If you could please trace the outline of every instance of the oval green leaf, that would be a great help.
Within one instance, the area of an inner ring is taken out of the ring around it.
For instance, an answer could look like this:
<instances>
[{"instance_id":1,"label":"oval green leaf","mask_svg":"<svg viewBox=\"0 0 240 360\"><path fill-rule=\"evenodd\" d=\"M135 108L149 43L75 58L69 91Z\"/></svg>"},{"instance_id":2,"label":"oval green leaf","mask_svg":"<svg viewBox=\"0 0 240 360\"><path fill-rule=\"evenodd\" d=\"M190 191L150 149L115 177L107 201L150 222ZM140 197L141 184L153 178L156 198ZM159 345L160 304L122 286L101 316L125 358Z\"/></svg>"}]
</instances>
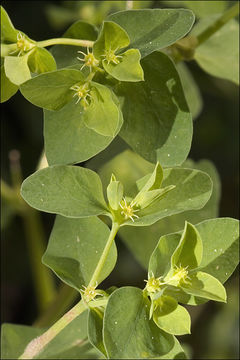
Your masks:
<instances>
[{"instance_id":1,"label":"oval green leaf","mask_svg":"<svg viewBox=\"0 0 240 360\"><path fill-rule=\"evenodd\" d=\"M51 233L47 249L43 256L42 262L49 267L63 281L77 290L83 289L83 285L87 286L89 283L101 256L110 232L109 228L102 221L95 217L80 219L71 219L61 216L57 216ZM106 262L97 280L99 284L110 274L114 267L117 259L117 252L115 243L113 243Z\"/></svg>"},{"instance_id":2,"label":"oval green leaf","mask_svg":"<svg viewBox=\"0 0 240 360\"><path fill-rule=\"evenodd\" d=\"M21 194L25 201L31 206L39 210L51 213L56 213L64 216L76 218L92 216L107 213L107 206L103 197L102 186L99 176L94 172L85 168L73 166L60 166L57 165L37 171L26 179L24 181L21 188Z\"/></svg>"}]
</instances>

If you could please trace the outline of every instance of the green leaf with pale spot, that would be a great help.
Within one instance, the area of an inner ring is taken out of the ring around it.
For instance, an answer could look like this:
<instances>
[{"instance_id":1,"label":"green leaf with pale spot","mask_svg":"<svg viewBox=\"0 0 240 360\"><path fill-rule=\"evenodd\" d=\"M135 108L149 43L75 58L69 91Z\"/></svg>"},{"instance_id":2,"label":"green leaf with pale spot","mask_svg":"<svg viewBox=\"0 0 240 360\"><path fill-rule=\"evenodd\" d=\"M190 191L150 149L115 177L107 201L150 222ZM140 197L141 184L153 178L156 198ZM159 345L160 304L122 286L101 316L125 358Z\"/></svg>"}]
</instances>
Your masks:
<instances>
[{"instance_id":1,"label":"green leaf with pale spot","mask_svg":"<svg viewBox=\"0 0 240 360\"><path fill-rule=\"evenodd\" d=\"M153 319L157 326L163 330L171 334L178 335L190 334L191 319L189 314L187 310L183 306L179 305L175 299L169 296L163 295L160 299L161 305L156 308L153 313Z\"/></svg>"},{"instance_id":2,"label":"green leaf with pale spot","mask_svg":"<svg viewBox=\"0 0 240 360\"><path fill-rule=\"evenodd\" d=\"M6 77L5 70L3 65L1 65L1 99L0 101L1 103L6 101L12 97L18 90L18 86L14 84Z\"/></svg>"},{"instance_id":3,"label":"green leaf with pale spot","mask_svg":"<svg viewBox=\"0 0 240 360\"><path fill-rule=\"evenodd\" d=\"M229 80L239 85L239 37L238 39L239 31L239 23L235 20L231 20L208 39L197 47L194 54L194 58L202 69L211 75L221 78ZM220 14L203 18L194 28L192 34L194 35L198 35L219 18Z\"/></svg>"},{"instance_id":4,"label":"green leaf with pale spot","mask_svg":"<svg viewBox=\"0 0 240 360\"><path fill-rule=\"evenodd\" d=\"M101 256L110 232L109 228L100 220L96 217L80 219L72 219L60 216L57 216L51 233L47 249L43 256L43 263L53 270L56 275L63 281L77 290L83 289L83 285L87 286L89 283ZM97 280L99 285L111 272L115 265L117 257L117 252L115 243L112 244L108 257L100 274Z\"/></svg>"},{"instance_id":5,"label":"green leaf with pale spot","mask_svg":"<svg viewBox=\"0 0 240 360\"><path fill-rule=\"evenodd\" d=\"M143 81L144 79L144 75L143 70L140 63L141 55L138 49L130 49L120 55L119 62L118 64L110 63L109 64L105 61L103 61L103 66L106 72L112 76L116 79L120 81L127 81L132 82Z\"/></svg>"},{"instance_id":6,"label":"green leaf with pale spot","mask_svg":"<svg viewBox=\"0 0 240 360\"><path fill-rule=\"evenodd\" d=\"M141 10L122 11L109 15L108 19L117 23L126 31L130 39L130 48L136 48L140 50L142 58L157 50L167 47L186 35L190 30L194 22L194 15L191 10L183 9L145 9Z\"/></svg>"},{"instance_id":7,"label":"green leaf with pale spot","mask_svg":"<svg viewBox=\"0 0 240 360\"><path fill-rule=\"evenodd\" d=\"M87 338L87 312L83 313L75 319L52 340L36 358L39 359L79 359L98 358L98 355L95 350L89 342ZM28 343L35 338L43 333L47 329L40 329L33 327L5 323L2 327L2 341L1 354L3 359L17 359L23 352Z\"/></svg>"},{"instance_id":8,"label":"green leaf with pale spot","mask_svg":"<svg viewBox=\"0 0 240 360\"><path fill-rule=\"evenodd\" d=\"M226 292L224 286L214 277L206 273L199 271L194 274L195 275L190 275L190 284L185 284L181 286L184 291L188 294L192 295L206 299L218 301L226 302Z\"/></svg>"},{"instance_id":9,"label":"green leaf with pale spot","mask_svg":"<svg viewBox=\"0 0 240 360\"><path fill-rule=\"evenodd\" d=\"M149 300L143 297L142 290L132 287L124 287L115 291L109 298L104 317L104 323L103 334L105 347L109 358L118 359L129 358L136 359L157 357L168 352L173 348L174 342L173 336L164 332L156 326L152 319L149 321Z\"/></svg>"},{"instance_id":10,"label":"green leaf with pale spot","mask_svg":"<svg viewBox=\"0 0 240 360\"><path fill-rule=\"evenodd\" d=\"M20 85L27 81L27 80L31 79L31 74L28 65L28 58L31 52L31 51L22 56L6 56L4 59L4 65L5 73L7 77L12 83L16 85Z\"/></svg>"},{"instance_id":11,"label":"green leaf with pale spot","mask_svg":"<svg viewBox=\"0 0 240 360\"><path fill-rule=\"evenodd\" d=\"M36 47L29 57L28 61L28 65L31 72L40 74L41 73L48 72L56 70L56 63L54 58L49 51L44 48L42 48Z\"/></svg>"},{"instance_id":12,"label":"green leaf with pale spot","mask_svg":"<svg viewBox=\"0 0 240 360\"><path fill-rule=\"evenodd\" d=\"M62 69L64 70L59 70L48 73L41 74L28 81L19 88L23 96L29 101L35 105L41 107L45 109L54 110L58 110L71 101L75 92L69 88L77 83L85 81L83 75L80 71L73 69Z\"/></svg>"},{"instance_id":13,"label":"green leaf with pale spot","mask_svg":"<svg viewBox=\"0 0 240 360\"><path fill-rule=\"evenodd\" d=\"M23 181L21 189L21 194L25 201L31 206L39 210L51 213L55 213L69 217L78 218L103 214L108 212L107 206L103 197L102 186L99 176L94 172L85 168L74 166L60 166L57 165L37 171L26 179Z\"/></svg>"},{"instance_id":14,"label":"green leaf with pale spot","mask_svg":"<svg viewBox=\"0 0 240 360\"><path fill-rule=\"evenodd\" d=\"M115 23L111 21L105 21L101 30L99 34L98 38L94 44L93 49L93 53L96 58L100 60L103 59L100 55L104 55L104 51L107 50L117 51L118 50L124 48L129 45L130 41L128 35L125 30Z\"/></svg>"},{"instance_id":15,"label":"green leaf with pale spot","mask_svg":"<svg viewBox=\"0 0 240 360\"><path fill-rule=\"evenodd\" d=\"M132 149L147 160L155 163L159 160L163 167L180 165L186 158L190 149L192 137L192 119L184 95L179 76L171 59L166 55L160 52L155 52L142 60L141 63L144 73L145 81L140 83L120 83L114 89L117 94L122 97L122 108L124 123L120 135Z\"/></svg>"},{"instance_id":16,"label":"green leaf with pale spot","mask_svg":"<svg viewBox=\"0 0 240 360\"><path fill-rule=\"evenodd\" d=\"M103 341L103 325L104 309L100 307L101 308L91 308L89 309L88 318L88 338L90 342L103 356L107 358L107 355Z\"/></svg>"},{"instance_id":17,"label":"green leaf with pale spot","mask_svg":"<svg viewBox=\"0 0 240 360\"><path fill-rule=\"evenodd\" d=\"M185 221L185 227L181 238L179 243L172 256L171 261L173 269L175 266L180 267L188 267L189 270L197 267L200 265L202 258L203 247L201 238L195 226Z\"/></svg>"},{"instance_id":18,"label":"green leaf with pale spot","mask_svg":"<svg viewBox=\"0 0 240 360\"><path fill-rule=\"evenodd\" d=\"M105 136L109 136L113 137L116 133L118 129L119 123L119 111L121 111L116 104L113 99L113 95L111 90L105 86L95 82L91 82L91 92L90 105L86 107L86 109L82 111L83 121L87 127L94 130L101 135Z\"/></svg>"},{"instance_id":19,"label":"green leaf with pale spot","mask_svg":"<svg viewBox=\"0 0 240 360\"><path fill-rule=\"evenodd\" d=\"M15 29L5 9L1 6L1 42L9 42L13 43L17 42L17 36L18 30Z\"/></svg>"}]
</instances>

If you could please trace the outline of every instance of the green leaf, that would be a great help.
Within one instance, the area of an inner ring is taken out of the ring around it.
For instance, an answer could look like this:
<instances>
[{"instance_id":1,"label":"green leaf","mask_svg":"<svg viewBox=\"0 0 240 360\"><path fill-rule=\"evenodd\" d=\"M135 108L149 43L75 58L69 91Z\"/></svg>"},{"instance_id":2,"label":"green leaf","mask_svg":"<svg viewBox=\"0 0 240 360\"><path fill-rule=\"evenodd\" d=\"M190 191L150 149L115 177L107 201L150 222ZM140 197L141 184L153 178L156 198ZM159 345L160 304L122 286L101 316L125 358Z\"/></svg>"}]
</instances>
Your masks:
<instances>
[{"instance_id":1,"label":"green leaf","mask_svg":"<svg viewBox=\"0 0 240 360\"><path fill-rule=\"evenodd\" d=\"M79 47L66 45L57 45L51 48L51 52L55 59L57 64L57 69L63 68L74 65L79 65L81 64L77 58L80 55L76 52L80 50L86 52L86 48ZM98 32L96 27L82 20L78 20L69 27L67 31L62 36L66 38L81 39L95 41L97 37Z\"/></svg>"},{"instance_id":2,"label":"green leaf","mask_svg":"<svg viewBox=\"0 0 240 360\"><path fill-rule=\"evenodd\" d=\"M140 191L139 192L135 199L136 201L137 199L139 194L152 190L155 190L160 188L163 180L163 170L159 162L156 165L154 170L147 181L146 182L145 177L142 178L137 181L137 186Z\"/></svg>"},{"instance_id":3,"label":"green leaf","mask_svg":"<svg viewBox=\"0 0 240 360\"><path fill-rule=\"evenodd\" d=\"M190 334L191 319L189 314L187 310L183 306L179 305L176 300L169 296L162 295L156 302L156 303L160 302L159 306L154 310L153 315L153 319L157 326L163 330L171 334L178 335Z\"/></svg>"},{"instance_id":4,"label":"green leaf","mask_svg":"<svg viewBox=\"0 0 240 360\"><path fill-rule=\"evenodd\" d=\"M48 73L41 74L28 81L19 88L23 96L29 101L35 105L46 109L53 110L58 110L68 103L72 100L74 94L73 90L70 90L70 87L79 82L83 82L84 80L83 74L79 71L74 69L62 69L64 70L59 70Z\"/></svg>"},{"instance_id":5,"label":"green leaf","mask_svg":"<svg viewBox=\"0 0 240 360\"><path fill-rule=\"evenodd\" d=\"M29 57L28 61L28 65L30 69L31 72L36 73L42 73L56 70L56 63L54 58L49 51L48 51L44 48L42 48L36 47Z\"/></svg>"},{"instance_id":6,"label":"green leaf","mask_svg":"<svg viewBox=\"0 0 240 360\"><path fill-rule=\"evenodd\" d=\"M120 55L119 54L120 59L118 64L109 63L109 64L105 61L103 61L103 66L106 72L112 76L116 79L120 81L123 81L136 82L144 80L144 75L143 70L140 63L141 55L138 49L130 49L125 52Z\"/></svg>"},{"instance_id":7,"label":"green leaf","mask_svg":"<svg viewBox=\"0 0 240 360\"><path fill-rule=\"evenodd\" d=\"M181 9L145 9L141 10L120 11L109 16L108 19L113 21L120 25L124 29L125 29L130 39L130 47L139 49L141 53L142 58L157 50L167 47L186 35L190 30L194 22L194 15L191 10Z\"/></svg>"},{"instance_id":8,"label":"green leaf","mask_svg":"<svg viewBox=\"0 0 240 360\"><path fill-rule=\"evenodd\" d=\"M205 205L211 195L212 189L212 182L209 176L205 173L200 171L181 168L164 169L164 179L162 184L162 188L172 185L176 187L168 192L163 198L159 198L143 210L139 210L138 214L139 218L134 221L129 220L123 225L142 226L151 225L162 218L188 210L199 209Z\"/></svg>"},{"instance_id":9,"label":"green leaf","mask_svg":"<svg viewBox=\"0 0 240 360\"><path fill-rule=\"evenodd\" d=\"M5 9L1 6L1 42L7 42L16 43L17 41L17 36L18 30L15 29Z\"/></svg>"},{"instance_id":10,"label":"green leaf","mask_svg":"<svg viewBox=\"0 0 240 360\"><path fill-rule=\"evenodd\" d=\"M89 343L87 339L87 311L74 320L52 340L40 354L35 358L44 359L78 359L97 358L98 355ZM1 354L3 359L17 359L23 352L28 343L33 339L42 334L45 330L28 326L9 324L3 324L2 329L2 350Z\"/></svg>"},{"instance_id":11,"label":"green leaf","mask_svg":"<svg viewBox=\"0 0 240 360\"><path fill-rule=\"evenodd\" d=\"M208 173L213 181L213 191L209 201L201 210L186 211L163 219L150 227L122 227L119 234L124 242L140 263L143 266L147 269L150 256L157 244L160 236L168 233L182 230L185 220L195 224L209 218L214 218L218 216L218 208L220 197L220 180L216 169L210 161L206 160L202 160L198 162L194 162L189 159L182 166L188 168L195 168ZM106 188L112 173L123 183L126 195L133 197L137 191L136 182L142 176L153 172L155 166L128 149L116 156L101 167L99 173L103 183L103 188Z\"/></svg>"},{"instance_id":12,"label":"green leaf","mask_svg":"<svg viewBox=\"0 0 240 360\"><path fill-rule=\"evenodd\" d=\"M112 209L116 210L119 208L119 204L123 197L123 187L122 183L113 179L113 181L111 178L111 181L107 188L107 197L110 205Z\"/></svg>"},{"instance_id":13,"label":"green leaf","mask_svg":"<svg viewBox=\"0 0 240 360\"><path fill-rule=\"evenodd\" d=\"M217 278L220 282L224 283L232 274L239 262L239 221L231 218L219 218L205 221L197 225L197 228L201 236L203 243L203 257L200 266L200 270L208 273Z\"/></svg>"},{"instance_id":14,"label":"green leaf","mask_svg":"<svg viewBox=\"0 0 240 360\"><path fill-rule=\"evenodd\" d=\"M123 97L122 113L123 111L124 123L120 135L132 148L136 152L147 160L156 163L158 159L163 167L180 165L186 158L190 149L192 136L192 123L191 116L184 95L181 84L180 79L173 63L167 55L159 52L156 52L143 59L141 63L144 71L145 81L141 83L121 83L114 89L119 96Z\"/></svg>"},{"instance_id":15,"label":"green leaf","mask_svg":"<svg viewBox=\"0 0 240 360\"><path fill-rule=\"evenodd\" d=\"M47 212L54 213L69 217L78 218L98 215L108 212L107 207L102 192L102 185L100 179L97 174L90 170L85 168L70 166L57 166L57 165L37 171L26 179L24 181L21 188L21 195L29 205L39 210Z\"/></svg>"},{"instance_id":16,"label":"green leaf","mask_svg":"<svg viewBox=\"0 0 240 360\"><path fill-rule=\"evenodd\" d=\"M194 54L194 58L203 70L212 75L221 78L229 80L239 85L239 46L238 42L239 26L238 22L235 20L231 20L220 29L207 40L198 46ZM220 16L219 14L202 19L194 28L193 35L197 35L203 31L215 21Z\"/></svg>"},{"instance_id":17,"label":"green leaf","mask_svg":"<svg viewBox=\"0 0 240 360\"><path fill-rule=\"evenodd\" d=\"M149 263L148 269L148 273L153 273L155 278L157 278L161 276L165 277L170 270L171 268L171 258L173 254L179 243L181 236L178 234L168 234L168 235L160 237L159 241L150 258Z\"/></svg>"},{"instance_id":18,"label":"green leaf","mask_svg":"<svg viewBox=\"0 0 240 360\"><path fill-rule=\"evenodd\" d=\"M101 59L101 55L104 55L104 51L107 50L117 51L118 50L124 48L129 45L130 41L128 35L125 30L115 23L111 21L105 21L101 30L99 34L98 38L94 44L93 49L93 53L96 58L100 60Z\"/></svg>"},{"instance_id":19,"label":"green leaf","mask_svg":"<svg viewBox=\"0 0 240 360\"><path fill-rule=\"evenodd\" d=\"M104 312L102 308L91 308L93 309L89 309L88 318L88 337L90 342L96 349L100 351L102 355L107 358L107 355L103 341L103 320Z\"/></svg>"},{"instance_id":20,"label":"green leaf","mask_svg":"<svg viewBox=\"0 0 240 360\"><path fill-rule=\"evenodd\" d=\"M195 81L193 76L187 66L184 62L180 62L176 64L176 67L180 76L184 92L189 108L193 118L193 120L197 118L201 112L203 106L203 102L199 87Z\"/></svg>"},{"instance_id":21,"label":"green leaf","mask_svg":"<svg viewBox=\"0 0 240 360\"><path fill-rule=\"evenodd\" d=\"M160 357L157 358L160 359L169 359L187 359L187 357L183 349L180 345L179 341L174 337L174 347L166 354Z\"/></svg>"},{"instance_id":22,"label":"green leaf","mask_svg":"<svg viewBox=\"0 0 240 360\"><path fill-rule=\"evenodd\" d=\"M80 219L71 219L60 216L57 216L50 237L47 249L43 256L42 262L53 270L60 279L66 283L79 291L84 286L88 285L101 256L110 232L107 226L102 221L95 217ZM97 281L99 285L111 272L115 265L117 257L117 252L115 243L112 244L109 255Z\"/></svg>"},{"instance_id":23,"label":"green leaf","mask_svg":"<svg viewBox=\"0 0 240 360\"><path fill-rule=\"evenodd\" d=\"M171 261L172 267L176 266L179 267L188 267L189 270L194 269L200 265L202 258L203 247L202 242L200 235L195 226L185 221L185 227L181 238L179 243L172 256Z\"/></svg>"},{"instance_id":24,"label":"green leaf","mask_svg":"<svg viewBox=\"0 0 240 360\"><path fill-rule=\"evenodd\" d=\"M4 65L5 73L7 77L12 83L16 85L20 85L27 81L27 80L31 79L31 74L28 65L28 58L31 52L29 52L22 56L6 56L4 59Z\"/></svg>"},{"instance_id":25,"label":"green leaf","mask_svg":"<svg viewBox=\"0 0 240 360\"><path fill-rule=\"evenodd\" d=\"M94 82L92 82L91 101L90 105L84 110L82 114L85 125L89 128L94 130L101 135L105 136L109 136L113 137L116 133L118 128L119 122L119 111L121 111L115 103L113 99L112 91L105 86Z\"/></svg>"},{"instance_id":26,"label":"green leaf","mask_svg":"<svg viewBox=\"0 0 240 360\"><path fill-rule=\"evenodd\" d=\"M71 102L58 111L44 111L44 131L45 151L49 165L64 164L69 164L82 162L94 156L105 148L110 144L114 137L101 135L86 126L79 111L79 107L73 102ZM119 110L119 131L122 124L122 114Z\"/></svg>"},{"instance_id":27,"label":"green leaf","mask_svg":"<svg viewBox=\"0 0 240 360\"><path fill-rule=\"evenodd\" d=\"M224 286L214 277L204 272L199 271L195 274L190 276L190 284L189 285L185 284L181 286L184 291L189 294L192 295L199 297L203 297L205 299L226 302L226 292Z\"/></svg>"},{"instance_id":28,"label":"green leaf","mask_svg":"<svg viewBox=\"0 0 240 360\"><path fill-rule=\"evenodd\" d=\"M12 83L6 76L4 67L2 64L1 69L1 99L0 101L1 103L6 101L12 97L18 90L18 86Z\"/></svg>"},{"instance_id":29,"label":"green leaf","mask_svg":"<svg viewBox=\"0 0 240 360\"><path fill-rule=\"evenodd\" d=\"M149 320L149 301L143 297L142 292L140 289L132 287L124 287L115 291L110 297L105 311L103 332L105 347L109 358L117 359L130 358L150 358L162 355L170 351L173 346L173 337L159 329L152 320Z\"/></svg>"}]
</instances>

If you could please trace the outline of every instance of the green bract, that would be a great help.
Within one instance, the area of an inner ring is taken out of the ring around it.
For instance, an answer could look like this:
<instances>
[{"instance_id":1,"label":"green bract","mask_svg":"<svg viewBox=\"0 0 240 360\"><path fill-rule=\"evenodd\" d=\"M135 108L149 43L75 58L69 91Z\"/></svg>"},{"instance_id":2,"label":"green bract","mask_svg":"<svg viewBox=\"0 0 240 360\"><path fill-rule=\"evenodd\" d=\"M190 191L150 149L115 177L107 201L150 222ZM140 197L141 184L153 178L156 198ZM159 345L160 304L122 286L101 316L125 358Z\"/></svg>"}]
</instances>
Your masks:
<instances>
[{"instance_id":1,"label":"green bract","mask_svg":"<svg viewBox=\"0 0 240 360\"><path fill-rule=\"evenodd\" d=\"M140 60L141 56L139 50L133 49L122 52L121 50L129 45L130 41L127 33L120 26L113 22L108 21L103 23L103 26L97 40L94 44L93 49L93 53L96 58L97 59L102 62L103 67L106 72L118 80L123 81L139 81L143 80L143 71L140 64Z\"/></svg>"}]
</instances>

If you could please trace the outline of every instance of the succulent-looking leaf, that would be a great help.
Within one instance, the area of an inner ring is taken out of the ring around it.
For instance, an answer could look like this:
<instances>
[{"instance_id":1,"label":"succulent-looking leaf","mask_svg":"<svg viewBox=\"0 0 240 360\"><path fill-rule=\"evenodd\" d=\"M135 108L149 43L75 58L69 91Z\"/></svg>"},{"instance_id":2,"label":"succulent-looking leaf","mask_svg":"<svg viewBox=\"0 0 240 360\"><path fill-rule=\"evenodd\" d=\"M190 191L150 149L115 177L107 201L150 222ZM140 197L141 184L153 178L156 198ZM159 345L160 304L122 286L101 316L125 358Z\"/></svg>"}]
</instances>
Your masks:
<instances>
[{"instance_id":1,"label":"succulent-looking leaf","mask_svg":"<svg viewBox=\"0 0 240 360\"><path fill-rule=\"evenodd\" d=\"M179 305L175 299L169 296L163 296L159 299L161 304L157 306L153 313L153 319L157 326L163 330L171 334L178 335L190 334L191 319L189 314L187 310L183 306Z\"/></svg>"},{"instance_id":2,"label":"succulent-looking leaf","mask_svg":"<svg viewBox=\"0 0 240 360\"><path fill-rule=\"evenodd\" d=\"M1 65L1 97L0 101L1 103L6 101L14 95L18 90L18 86L12 83L6 76L5 72L4 65Z\"/></svg>"},{"instance_id":3,"label":"succulent-looking leaf","mask_svg":"<svg viewBox=\"0 0 240 360\"><path fill-rule=\"evenodd\" d=\"M200 235L195 226L185 221L185 227L182 236L178 245L173 254L171 259L172 267L177 266L188 267L188 270L197 268L201 264L202 256L203 249L202 242Z\"/></svg>"},{"instance_id":4,"label":"succulent-looking leaf","mask_svg":"<svg viewBox=\"0 0 240 360\"><path fill-rule=\"evenodd\" d=\"M112 209L116 210L119 208L119 204L123 197L123 186L121 182L114 180L112 180L108 186L107 189L107 195L109 203Z\"/></svg>"},{"instance_id":5,"label":"succulent-looking leaf","mask_svg":"<svg viewBox=\"0 0 240 360\"><path fill-rule=\"evenodd\" d=\"M188 358L185 353L179 342L175 336L174 338L174 347L166 354L162 356L158 357L158 359L175 359L173 360L182 359L188 359Z\"/></svg>"},{"instance_id":6,"label":"succulent-looking leaf","mask_svg":"<svg viewBox=\"0 0 240 360\"><path fill-rule=\"evenodd\" d=\"M71 101L74 95L74 91L70 89L73 85L80 82L84 82L83 74L79 71L74 69L65 69L61 70L58 70L47 73L41 74L35 77L28 81L19 88L23 96L29 101L35 105L41 107L45 109L54 110L58 110Z\"/></svg>"},{"instance_id":7,"label":"succulent-looking leaf","mask_svg":"<svg viewBox=\"0 0 240 360\"><path fill-rule=\"evenodd\" d=\"M186 293L199 297L203 297L203 298L212 300L226 302L226 292L224 287L217 279L210 275L206 273L198 271L194 275L190 276L190 284L183 284L185 285L181 287Z\"/></svg>"},{"instance_id":8,"label":"succulent-looking leaf","mask_svg":"<svg viewBox=\"0 0 240 360\"><path fill-rule=\"evenodd\" d=\"M92 91L90 92L91 96L90 104L82 113L83 119L86 126L94 130L101 135L105 136L109 136L113 137L116 133L119 125L119 110L113 99L112 91L105 86L98 83L92 82L91 85Z\"/></svg>"},{"instance_id":9,"label":"succulent-looking leaf","mask_svg":"<svg viewBox=\"0 0 240 360\"><path fill-rule=\"evenodd\" d=\"M21 190L21 194L25 200L31 206L39 210L52 213L56 213L64 216L76 218L80 217L85 217L103 214L108 212L107 206L103 197L101 181L97 174L90 170L85 168L70 166L61 166L56 165L38 171L24 180Z\"/></svg>"},{"instance_id":10,"label":"succulent-looking leaf","mask_svg":"<svg viewBox=\"0 0 240 360\"><path fill-rule=\"evenodd\" d=\"M72 219L60 216L57 216L51 234L47 249L43 257L43 263L49 267L66 283L79 291L84 286L88 285L101 256L110 232L108 228L102 221L95 217L80 219ZM115 265L117 257L117 252L115 243L113 243L106 262L97 280L99 285L111 272Z\"/></svg>"},{"instance_id":11,"label":"succulent-looking leaf","mask_svg":"<svg viewBox=\"0 0 240 360\"><path fill-rule=\"evenodd\" d=\"M28 59L31 52L31 51L22 56L6 56L4 59L4 65L5 73L7 77L12 83L16 85L20 85L27 81L27 80L31 79L31 74L28 65Z\"/></svg>"},{"instance_id":12,"label":"succulent-looking leaf","mask_svg":"<svg viewBox=\"0 0 240 360\"><path fill-rule=\"evenodd\" d=\"M18 30L15 29L5 9L1 6L1 42L9 42L13 43L17 42L17 36Z\"/></svg>"},{"instance_id":13,"label":"succulent-looking leaf","mask_svg":"<svg viewBox=\"0 0 240 360\"><path fill-rule=\"evenodd\" d=\"M120 133L120 135L132 149L147 160L155 163L159 161L163 167L180 165L186 158L190 150L192 135L192 122L191 115L186 102L179 76L171 59L166 55L160 52L155 52L142 60L141 63L144 73L145 82L135 83L120 83L113 89L118 95L123 98L122 110L124 119L124 123Z\"/></svg>"},{"instance_id":14,"label":"succulent-looking leaf","mask_svg":"<svg viewBox=\"0 0 240 360\"><path fill-rule=\"evenodd\" d=\"M104 55L104 51L107 50L117 51L118 50L124 48L129 45L130 41L128 35L125 30L115 23L111 21L105 21L101 30L98 38L94 44L93 49L93 53L96 58L100 60L102 55Z\"/></svg>"},{"instance_id":15,"label":"succulent-looking leaf","mask_svg":"<svg viewBox=\"0 0 240 360\"><path fill-rule=\"evenodd\" d=\"M149 320L149 300L143 297L142 290L132 287L124 287L115 291L109 298L104 317L104 325L103 330L105 347L109 358L117 359L130 358L134 358L135 359L156 357L164 354L168 352L173 348L174 342L173 336L164 332L158 328L152 320Z\"/></svg>"},{"instance_id":16,"label":"succulent-looking leaf","mask_svg":"<svg viewBox=\"0 0 240 360\"><path fill-rule=\"evenodd\" d=\"M192 11L185 9L145 9L141 10L121 11L110 15L108 19L117 23L126 31L130 39L130 47L139 49L141 53L142 58L157 50L167 47L186 35L190 30L194 22L194 15Z\"/></svg>"},{"instance_id":17,"label":"succulent-looking leaf","mask_svg":"<svg viewBox=\"0 0 240 360\"><path fill-rule=\"evenodd\" d=\"M229 80L239 85L239 41L238 37L239 31L239 23L233 19L227 23L208 39L197 47L194 56L195 59L202 69L211 75L221 78ZM219 18L220 14L203 18L194 28L193 35L197 35L203 31L215 21Z\"/></svg>"},{"instance_id":18,"label":"succulent-looking leaf","mask_svg":"<svg viewBox=\"0 0 240 360\"><path fill-rule=\"evenodd\" d=\"M88 337L91 344L103 355L107 358L107 354L104 346L103 339L103 323L104 309L102 308L91 308L93 309L89 309L88 318Z\"/></svg>"},{"instance_id":19,"label":"succulent-looking leaf","mask_svg":"<svg viewBox=\"0 0 240 360\"><path fill-rule=\"evenodd\" d=\"M32 73L37 73L39 74L44 72L48 72L56 70L56 63L54 58L49 51L48 51L44 48L42 48L36 47L32 53L30 55L28 60L28 64L29 68Z\"/></svg>"}]
</instances>

